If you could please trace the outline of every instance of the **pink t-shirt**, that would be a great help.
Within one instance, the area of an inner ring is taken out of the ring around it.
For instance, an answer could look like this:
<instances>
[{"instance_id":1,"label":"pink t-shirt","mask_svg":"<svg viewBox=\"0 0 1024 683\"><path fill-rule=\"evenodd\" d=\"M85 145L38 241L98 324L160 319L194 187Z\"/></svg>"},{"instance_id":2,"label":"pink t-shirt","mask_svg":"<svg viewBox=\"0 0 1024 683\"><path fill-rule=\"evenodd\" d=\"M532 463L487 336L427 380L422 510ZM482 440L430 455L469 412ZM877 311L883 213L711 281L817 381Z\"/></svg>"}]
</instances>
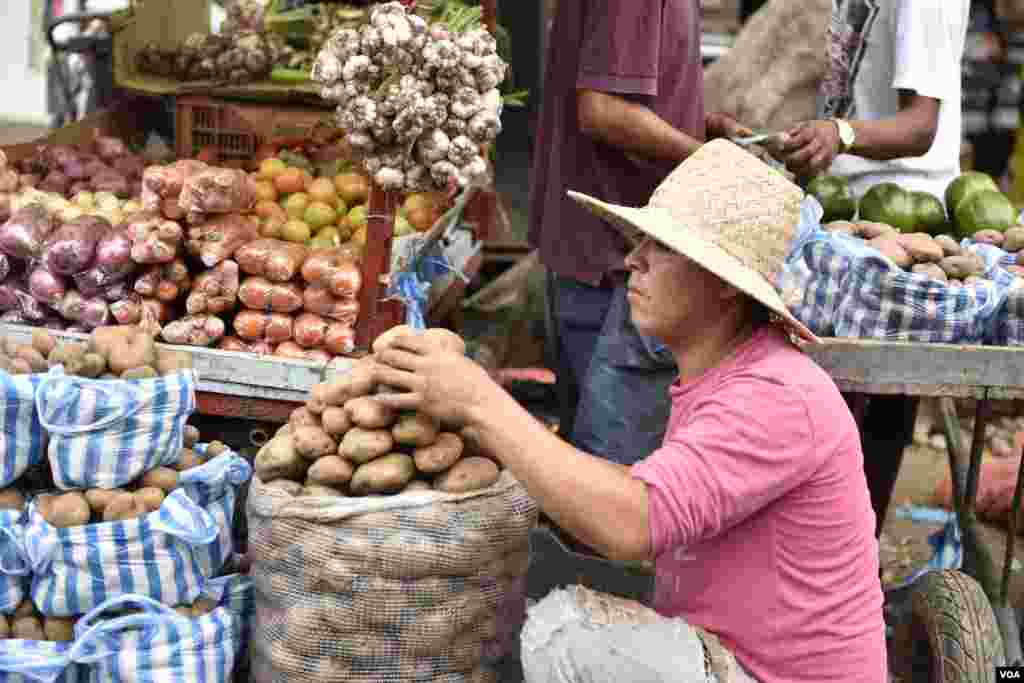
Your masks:
<instances>
[{"instance_id":1,"label":"pink t-shirt","mask_svg":"<svg viewBox=\"0 0 1024 683\"><path fill-rule=\"evenodd\" d=\"M677 616L717 634L732 650L742 665L763 683L821 683L826 681L885 683L887 679L886 646L874 516L866 483L858 429L839 391L826 373L774 328L764 328L722 364L692 382L671 386L672 411L662 448L632 467L632 475L648 484L651 543L657 560L655 608L665 616Z\"/></svg>"}]
</instances>

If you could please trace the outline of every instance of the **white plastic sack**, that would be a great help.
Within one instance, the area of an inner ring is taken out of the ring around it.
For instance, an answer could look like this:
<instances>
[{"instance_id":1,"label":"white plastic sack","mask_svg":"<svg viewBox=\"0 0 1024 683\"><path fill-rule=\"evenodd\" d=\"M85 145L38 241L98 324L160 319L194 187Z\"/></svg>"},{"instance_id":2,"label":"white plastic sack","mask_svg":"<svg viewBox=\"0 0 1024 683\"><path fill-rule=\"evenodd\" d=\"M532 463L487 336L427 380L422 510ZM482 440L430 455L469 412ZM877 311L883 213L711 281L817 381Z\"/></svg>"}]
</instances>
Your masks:
<instances>
[{"instance_id":1,"label":"white plastic sack","mask_svg":"<svg viewBox=\"0 0 1024 683\"><path fill-rule=\"evenodd\" d=\"M116 488L130 483L149 470L176 462L183 446L183 429L196 404L195 394L196 376L193 370L181 371L155 379L133 380L93 380L66 375L59 366L48 373L36 392L36 405L40 422L50 436L48 452L55 483L61 489L90 488Z\"/></svg>"},{"instance_id":2,"label":"white plastic sack","mask_svg":"<svg viewBox=\"0 0 1024 683\"><path fill-rule=\"evenodd\" d=\"M31 593L38 610L46 616L72 616L86 613L114 597L130 594L143 595L169 606L193 603L208 580L216 576L231 558L233 513L238 490L248 479L252 469L243 458L229 451L204 465L182 473L181 486L167 497L159 510L136 519L66 528L54 528L41 517L34 501L29 505L25 538L26 551L33 575Z\"/></svg>"},{"instance_id":3,"label":"white plastic sack","mask_svg":"<svg viewBox=\"0 0 1024 683\"><path fill-rule=\"evenodd\" d=\"M46 433L39 420L36 410L35 397L37 389L47 375L42 374L13 375L0 370L0 488L5 487L17 480L29 467L41 461L46 450Z\"/></svg>"},{"instance_id":4,"label":"white plastic sack","mask_svg":"<svg viewBox=\"0 0 1024 683\"><path fill-rule=\"evenodd\" d=\"M20 511L0 510L0 614L11 614L24 599L28 591L29 581L29 567L23 544L22 516Z\"/></svg>"}]
</instances>

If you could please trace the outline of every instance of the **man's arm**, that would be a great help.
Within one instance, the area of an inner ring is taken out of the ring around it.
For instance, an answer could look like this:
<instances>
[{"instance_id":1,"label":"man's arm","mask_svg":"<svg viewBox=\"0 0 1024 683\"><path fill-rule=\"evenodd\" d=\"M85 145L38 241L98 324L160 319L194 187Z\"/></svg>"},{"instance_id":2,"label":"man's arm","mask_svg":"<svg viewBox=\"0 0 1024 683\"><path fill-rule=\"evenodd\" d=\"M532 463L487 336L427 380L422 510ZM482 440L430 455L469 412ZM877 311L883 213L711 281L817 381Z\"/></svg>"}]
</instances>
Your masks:
<instances>
[{"instance_id":1,"label":"man's arm","mask_svg":"<svg viewBox=\"0 0 1024 683\"><path fill-rule=\"evenodd\" d=\"M900 110L896 115L878 120L853 120L849 122L856 132L856 141L849 153L865 158L879 161L922 156L931 148L938 126L939 100L907 91L899 91ZM826 172L839 152L840 144L838 129L834 122L825 120L807 122L788 132L780 142L780 154L790 171L801 177L811 177Z\"/></svg>"},{"instance_id":2,"label":"man's arm","mask_svg":"<svg viewBox=\"0 0 1024 683\"><path fill-rule=\"evenodd\" d=\"M627 153L648 159L661 160L678 163L689 157L703 142L675 128L648 107L632 102L620 96L589 89L579 89L577 93L578 125L584 134L602 143ZM705 117L708 138L749 135L753 132L736 122L732 117L722 113L712 113Z\"/></svg>"}]
</instances>

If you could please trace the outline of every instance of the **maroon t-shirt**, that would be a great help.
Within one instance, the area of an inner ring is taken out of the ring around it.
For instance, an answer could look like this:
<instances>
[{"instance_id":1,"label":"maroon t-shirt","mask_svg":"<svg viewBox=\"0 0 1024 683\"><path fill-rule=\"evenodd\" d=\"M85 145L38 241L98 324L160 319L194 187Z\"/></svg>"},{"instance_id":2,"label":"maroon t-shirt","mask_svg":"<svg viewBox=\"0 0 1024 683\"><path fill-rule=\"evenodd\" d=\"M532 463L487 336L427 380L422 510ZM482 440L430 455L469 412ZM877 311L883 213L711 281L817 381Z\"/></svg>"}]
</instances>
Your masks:
<instances>
[{"instance_id":1,"label":"maroon t-shirt","mask_svg":"<svg viewBox=\"0 0 1024 683\"><path fill-rule=\"evenodd\" d=\"M558 274L598 286L606 273L622 269L627 243L615 229L568 198L567 190L579 191L609 202L630 206L644 206L654 190L673 168L673 163L633 162L621 151L588 138L579 131L576 100L578 88L612 93L645 105L676 128L700 140L704 140L703 71L700 53L700 14L697 0L559 0L551 32L544 83L544 100L537 129L531 180L529 241L547 267Z\"/></svg>"}]
</instances>

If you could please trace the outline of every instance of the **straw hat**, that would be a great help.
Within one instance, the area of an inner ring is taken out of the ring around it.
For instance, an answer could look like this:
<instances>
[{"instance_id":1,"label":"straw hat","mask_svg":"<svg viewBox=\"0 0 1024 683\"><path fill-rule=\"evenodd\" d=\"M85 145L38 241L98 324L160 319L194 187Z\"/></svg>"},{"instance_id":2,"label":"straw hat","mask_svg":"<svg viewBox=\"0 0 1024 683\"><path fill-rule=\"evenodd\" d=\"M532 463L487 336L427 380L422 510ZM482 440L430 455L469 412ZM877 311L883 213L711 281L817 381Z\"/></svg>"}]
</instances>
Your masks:
<instances>
[{"instance_id":1,"label":"straw hat","mask_svg":"<svg viewBox=\"0 0 1024 683\"><path fill-rule=\"evenodd\" d=\"M729 141L718 139L706 144L676 168L655 191L645 207L635 208L610 204L571 190L569 195L589 210L617 226L629 235L644 233L670 247L767 307L777 319L803 340L816 343L821 341L788 311L779 293L774 286L798 227L803 191L780 173Z\"/></svg>"}]
</instances>

